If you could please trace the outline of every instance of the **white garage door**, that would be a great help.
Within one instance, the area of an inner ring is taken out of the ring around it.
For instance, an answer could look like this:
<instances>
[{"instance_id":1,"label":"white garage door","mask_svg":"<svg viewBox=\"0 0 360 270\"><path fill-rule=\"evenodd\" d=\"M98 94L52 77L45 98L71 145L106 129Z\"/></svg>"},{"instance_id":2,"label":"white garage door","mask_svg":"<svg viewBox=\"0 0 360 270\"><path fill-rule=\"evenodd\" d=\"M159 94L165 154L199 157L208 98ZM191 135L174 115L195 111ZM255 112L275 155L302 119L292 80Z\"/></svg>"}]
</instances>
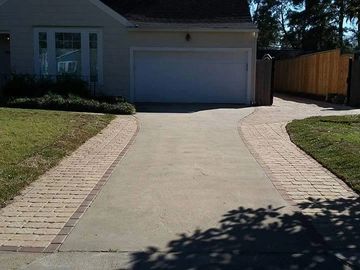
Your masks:
<instances>
[{"instance_id":1,"label":"white garage door","mask_svg":"<svg viewBox=\"0 0 360 270\"><path fill-rule=\"evenodd\" d=\"M134 98L136 102L160 102L183 103L247 103L247 77L248 52L239 50L227 50L221 51L217 50L201 51L140 51L134 51L133 60L133 84Z\"/></svg>"}]
</instances>

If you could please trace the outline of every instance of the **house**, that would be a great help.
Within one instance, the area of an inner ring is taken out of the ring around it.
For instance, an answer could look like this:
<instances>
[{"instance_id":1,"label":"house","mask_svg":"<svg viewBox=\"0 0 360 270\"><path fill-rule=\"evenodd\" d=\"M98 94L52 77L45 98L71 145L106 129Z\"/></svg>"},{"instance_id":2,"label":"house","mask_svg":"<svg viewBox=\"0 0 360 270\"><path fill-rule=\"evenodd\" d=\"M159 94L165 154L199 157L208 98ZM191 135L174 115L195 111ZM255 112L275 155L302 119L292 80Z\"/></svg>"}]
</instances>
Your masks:
<instances>
[{"instance_id":1,"label":"house","mask_svg":"<svg viewBox=\"0 0 360 270\"><path fill-rule=\"evenodd\" d=\"M239 103L250 104L255 98L255 72L257 37L257 28L251 21L247 0L73 0L50 1L38 0L0 0L0 38L0 48L10 48L10 57L0 59L0 65L10 66L12 72L34 74L43 76L72 73L97 83L99 94L122 96L133 102L152 102Z\"/></svg>"}]
</instances>

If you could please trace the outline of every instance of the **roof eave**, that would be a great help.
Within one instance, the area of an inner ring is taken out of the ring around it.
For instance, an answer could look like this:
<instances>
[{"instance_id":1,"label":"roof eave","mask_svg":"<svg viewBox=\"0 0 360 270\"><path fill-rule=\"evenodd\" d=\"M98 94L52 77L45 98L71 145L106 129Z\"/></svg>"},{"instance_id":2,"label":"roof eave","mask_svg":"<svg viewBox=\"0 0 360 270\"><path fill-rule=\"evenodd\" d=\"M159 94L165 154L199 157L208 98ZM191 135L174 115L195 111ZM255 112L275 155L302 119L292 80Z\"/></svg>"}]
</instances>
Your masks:
<instances>
[{"instance_id":1,"label":"roof eave","mask_svg":"<svg viewBox=\"0 0 360 270\"><path fill-rule=\"evenodd\" d=\"M183 27L185 26L179 26L168 24L159 25L155 26L144 26L133 24L136 26L127 27L128 31L133 32L191 32L245 32L258 33L259 31L256 25L251 23L245 23L241 26L237 26L233 27L229 26L214 25L204 26L189 26Z\"/></svg>"}]
</instances>

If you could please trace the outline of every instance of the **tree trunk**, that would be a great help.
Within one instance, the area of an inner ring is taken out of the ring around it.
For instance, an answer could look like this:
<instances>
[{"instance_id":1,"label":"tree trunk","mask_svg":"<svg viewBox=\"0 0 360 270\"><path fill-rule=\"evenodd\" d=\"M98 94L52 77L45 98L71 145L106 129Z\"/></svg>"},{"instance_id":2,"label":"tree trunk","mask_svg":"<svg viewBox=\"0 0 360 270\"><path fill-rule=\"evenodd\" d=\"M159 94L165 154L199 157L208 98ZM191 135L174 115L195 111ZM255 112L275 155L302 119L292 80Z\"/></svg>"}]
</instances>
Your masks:
<instances>
[{"instance_id":1,"label":"tree trunk","mask_svg":"<svg viewBox=\"0 0 360 270\"><path fill-rule=\"evenodd\" d=\"M357 34L358 48L360 51L360 12L358 16L357 29Z\"/></svg>"},{"instance_id":2,"label":"tree trunk","mask_svg":"<svg viewBox=\"0 0 360 270\"><path fill-rule=\"evenodd\" d=\"M284 38L287 44L288 42L294 50L295 48L295 47L291 40L288 37L288 32L287 32L285 20L284 15L283 6L281 6L280 9L281 26L281 27L284 34Z\"/></svg>"},{"instance_id":3,"label":"tree trunk","mask_svg":"<svg viewBox=\"0 0 360 270\"><path fill-rule=\"evenodd\" d=\"M343 38L344 36L344 29L345 11L344 0L340 0L339 3L339 18L338 35L339 33L338 39L340 48L343 48L344 44Z\"/></svg>"}]
</instances>

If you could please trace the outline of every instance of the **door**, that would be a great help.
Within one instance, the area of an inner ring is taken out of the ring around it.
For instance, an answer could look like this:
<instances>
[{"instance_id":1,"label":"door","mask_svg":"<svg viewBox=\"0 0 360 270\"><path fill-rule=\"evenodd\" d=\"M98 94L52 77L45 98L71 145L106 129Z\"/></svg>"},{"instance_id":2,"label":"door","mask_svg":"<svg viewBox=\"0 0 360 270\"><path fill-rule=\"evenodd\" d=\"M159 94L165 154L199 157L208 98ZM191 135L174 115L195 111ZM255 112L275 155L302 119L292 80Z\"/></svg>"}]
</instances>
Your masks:
<instances>
[{"instance_id":1,"label":"door","mask_svg":"<svg viewBox=\"0 0 360 270\"><path fill-rule=\"evenodd\" d=\"M133 75L134 85L134 96L135 102L153 102L176 103L248 103L247 97L248 67L248 52L243 50L233 50L168 50L134 51Z\"/></svg>"},{"instance_id":2,"label":"door","mask_svg":"<svg viewBox=\"0 0 360 270\"><path fill-rule=\"evenodd\" d=\"M10 54L10 36L11 35L7 34L0 33L0 76L3 75L8 75L11 73Z\"/></svg>"}]
</instances>

